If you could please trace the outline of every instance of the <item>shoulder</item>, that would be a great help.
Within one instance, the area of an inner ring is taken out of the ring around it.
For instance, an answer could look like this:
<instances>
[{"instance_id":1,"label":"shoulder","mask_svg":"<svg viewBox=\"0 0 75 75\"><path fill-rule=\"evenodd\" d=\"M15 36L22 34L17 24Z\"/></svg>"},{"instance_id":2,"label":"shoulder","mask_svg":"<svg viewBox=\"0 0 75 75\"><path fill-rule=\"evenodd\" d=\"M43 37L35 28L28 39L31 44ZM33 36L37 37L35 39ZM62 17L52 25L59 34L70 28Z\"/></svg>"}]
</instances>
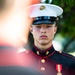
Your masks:
<instances>
[{"instance_id":1,"label":"shoulder","mask_svg":"<svg viewBox=\"0 0 75 75\"><path fill-rule=\"evenodd\" d=\"M19 49L18 52L18 54L23 56L28 55L31 53L31 50L23 49Z\"/></svg>"},{"instance_id":2,"label":"shoulder","mask_svg":"<svg viewBox=\"0 0 75 75\"><path fill-rule=\"evenodd\" d=\"M72 55L64 52L56 51L56 53L65 58L71 59L75 61L75 57Z\"/></svg>"},{"instance_id":3,"label":"shoulder","mask_svg":"<svg viewBox=\"0 0 75 75\"><path fill-rule=\"evenodd\" d=\"M57 59L55 59L66 66L70 67L71 68L75 68L75 57L72 55L62 52L60 52L56 51L56 55Z\"/></svg>"},{"instance_id":4,"label":"shoulder","mask_svg":"<svg viewBox=\"0 0 75 75\"><path fill-rule=\"evenodd\" d=\"M28 54L32 51L29 50L24 51L18 53L20 54Z\"/></svg>"},{"instance_id":5,"label":"shoulder","mask_svg":"<svg viewBox=\"0 0 75 75\"><path fill-rule=\"evenodd\" d=\"M23 53L29 53L31 51L24 48L19 48L17 53L20 53L18 54Z\"/></svg>"}]
</instances>

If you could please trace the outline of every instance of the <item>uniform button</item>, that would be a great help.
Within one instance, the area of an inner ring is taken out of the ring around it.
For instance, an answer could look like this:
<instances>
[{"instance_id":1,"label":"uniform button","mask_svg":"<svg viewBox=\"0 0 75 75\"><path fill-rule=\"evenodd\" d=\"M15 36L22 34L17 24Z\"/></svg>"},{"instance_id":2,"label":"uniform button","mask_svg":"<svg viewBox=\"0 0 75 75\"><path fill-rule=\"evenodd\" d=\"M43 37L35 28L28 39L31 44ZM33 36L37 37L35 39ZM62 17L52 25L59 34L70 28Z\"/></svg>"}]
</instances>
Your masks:
<instances>
[{"instance_id":1,"label":"uniform button","mask_svg":"<svg viewBox=\"0 0 75 75\"><path fill-rule=\"evenodd\" d=\"M42 59L41 62L44 63L45 63L45 59Z\"/></svg>"},{"instance_id":2,"label":"uniform button","mask_svg":"<svg viewBox=\"0 0 75 75\"><path fill-rule=\"evenodd\" d=\"M41 67L41 71L45 71L45 67Z\"/></svg>"}]
</instances>

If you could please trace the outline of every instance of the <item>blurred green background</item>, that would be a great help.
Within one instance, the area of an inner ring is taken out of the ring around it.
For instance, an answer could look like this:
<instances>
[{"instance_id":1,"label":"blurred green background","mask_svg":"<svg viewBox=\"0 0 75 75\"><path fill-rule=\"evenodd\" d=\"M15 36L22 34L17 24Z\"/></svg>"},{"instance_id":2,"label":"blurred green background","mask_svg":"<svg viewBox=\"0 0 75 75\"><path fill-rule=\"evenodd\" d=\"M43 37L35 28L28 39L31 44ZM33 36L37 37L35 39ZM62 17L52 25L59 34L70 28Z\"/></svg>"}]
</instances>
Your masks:
<instances>
[{"instance_id":1,"label":"blurred green background","mask_svg":"<svg viewBox=\"0 0 75 75\"><path fill-rule=\"evenodd\" d=\"M74 56L75 54L74 55L75 49L75 0L53 0L53 2L51 3L58 5L63 8L63 12L64 11L62 15L63 16L60 16L61 19L58 23L58 27L59 25L58 30L58 31L55 38L59 37L58 38L57 41L58 41L61 43L62 47L62 51L66 52L67 53L72 53ZM48 0L47 1L48 3ZM57 37L57 35L58 35L58 36Z\"/></svg>"}]
</instances>

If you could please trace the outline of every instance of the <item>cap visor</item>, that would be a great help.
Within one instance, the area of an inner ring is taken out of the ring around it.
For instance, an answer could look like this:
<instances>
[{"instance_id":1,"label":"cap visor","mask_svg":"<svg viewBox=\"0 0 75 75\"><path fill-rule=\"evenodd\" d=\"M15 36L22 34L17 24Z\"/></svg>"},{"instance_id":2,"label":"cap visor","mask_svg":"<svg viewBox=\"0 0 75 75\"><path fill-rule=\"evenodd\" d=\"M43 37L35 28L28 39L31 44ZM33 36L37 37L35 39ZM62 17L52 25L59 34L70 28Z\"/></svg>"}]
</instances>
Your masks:
<instances>
[{"instance_id":1,"label":"cap visor","mask_svg":"<svg viewBox=\"0 0 75 75\"><path fill-rule=\"evenodd\" d=\"M33 25L45 24L51 24L55 23L48 20L45 21L39 21L33 22Z\"/></svg>"}]
</instances>

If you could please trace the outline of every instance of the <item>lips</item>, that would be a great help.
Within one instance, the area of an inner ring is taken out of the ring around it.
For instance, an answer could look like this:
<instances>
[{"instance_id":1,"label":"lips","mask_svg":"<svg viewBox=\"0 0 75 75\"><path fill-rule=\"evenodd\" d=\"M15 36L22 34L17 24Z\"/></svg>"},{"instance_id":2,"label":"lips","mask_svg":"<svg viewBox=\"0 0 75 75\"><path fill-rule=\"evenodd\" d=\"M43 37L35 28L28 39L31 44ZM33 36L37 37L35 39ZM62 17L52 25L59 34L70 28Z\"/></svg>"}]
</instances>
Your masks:
<instances>
[{"instance_id":1,"label":"lips","mask_svg":"<svg viewBox=\"0 0 75 75\"><path fill-rule=\"evenodd\" d=\"M48 37L45 35L39 36L43 39L46 39Z\"/></svg>"}]
</instances>

